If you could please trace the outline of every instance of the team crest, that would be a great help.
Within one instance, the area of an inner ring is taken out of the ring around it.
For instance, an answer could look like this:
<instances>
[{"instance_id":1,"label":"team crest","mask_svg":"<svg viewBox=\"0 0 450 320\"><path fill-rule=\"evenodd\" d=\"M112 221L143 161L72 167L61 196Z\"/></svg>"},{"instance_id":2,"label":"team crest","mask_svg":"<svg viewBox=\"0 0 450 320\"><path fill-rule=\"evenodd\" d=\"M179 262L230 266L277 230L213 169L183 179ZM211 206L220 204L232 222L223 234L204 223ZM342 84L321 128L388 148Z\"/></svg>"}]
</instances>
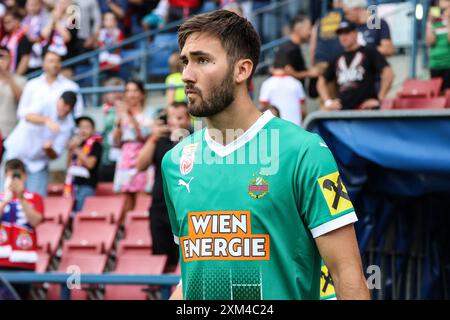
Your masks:
<instances>
[{"instance_id":1,"label":"team crest","mask_svg":"<svg viewBox=\"0 0 450 320\"><path fill-rule=\"evenodd\" d=\"M26 250L31 248L33 243L31 237L28 233L21 233L17 238L16 242L16 246L21 249Z\"/></svg>"},{"instance_id":2,"label":"team crest","mask_svg":"<svg viewBox=\"0 0 450 320\"><path fill-rule=\"evenodd\" d=\"M353 207L346 189L343 183L338 171L329 174L318 179L318 183L325 199L332 216L344 212Z\"/></svg>"},{"instance_id":3,"label":"team crest","mask_svg":"<svg viewBox=\"0 0 450 320\"><path fill-rule=\"evenodd\" d=\"M197 147L198 143L193 143L195 144L190 144L183 147L180 162L180 172L182 175L186 175L192 171L195 160L195 154Z\"/></svg>"},{"instance_id":4,"label":"team crest","mask_svg":"<svg viewBox=\"0 0 450 320\"><path fill-rule=\"evenodd\" d=\"M266 195L267 194L269 190L269 186L268 182L264 179L262 175L261 174L253 178L248 187L248 192L251 197L255 199L259 199Z\"/></svg>"},{"instance_id":5,"label":"team crest","mask_svg":"<svg viewBox=\"0 0 450 320\"><path fill-rule=\"evenodd\" d=\"M4 243L8 242L8 235L5 229L4 228L0 228L0 244L4 244Z\"/></svg>"}]
</instances>

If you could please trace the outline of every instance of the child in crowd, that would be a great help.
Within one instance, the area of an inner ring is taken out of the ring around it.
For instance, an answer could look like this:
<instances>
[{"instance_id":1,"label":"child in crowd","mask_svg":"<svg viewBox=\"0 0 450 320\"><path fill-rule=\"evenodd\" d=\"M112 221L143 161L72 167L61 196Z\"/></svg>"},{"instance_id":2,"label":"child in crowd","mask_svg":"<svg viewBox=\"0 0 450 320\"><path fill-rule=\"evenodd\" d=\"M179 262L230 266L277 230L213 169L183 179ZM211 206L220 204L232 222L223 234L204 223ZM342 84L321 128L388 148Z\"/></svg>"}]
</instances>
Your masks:
<instances>
[{"instance_id":1,"label":"child in crowd","mask_svg":"<svg viewBox=\"0 0 450 320\"><path fill-rule=\"evenodd\" d=\"M96 134L95 129L95 123L91 117L83 116L76 119L76 123L78 132L77 136L73 138L69 144L69 156L70 162L68 168L64 191L66 196L74 196L74 212L78 212L82 210L86 198L95 195L96 188L98 181L98 169L100 164L102 153L102 137Z\"/></svg>"},{"instance_id":2,"label":"child in crowd","mask_svg":"<svg viewBox=\"0 0 450 320\"><path fill-rule=\"evenodd\" d=\"M108 48L114 45L116 45L123 41L124 36L121 30L119 29L117 17L111 12L106 12L103 16L103 25L99 32L97 37L98 41L98 48ZM100 53L99 60L100 58L100 68L107 71L111 74L117 73L120 69L121 60L120 49L115 49L111 50L106 50Z\"/></svg>"}]
</instances>

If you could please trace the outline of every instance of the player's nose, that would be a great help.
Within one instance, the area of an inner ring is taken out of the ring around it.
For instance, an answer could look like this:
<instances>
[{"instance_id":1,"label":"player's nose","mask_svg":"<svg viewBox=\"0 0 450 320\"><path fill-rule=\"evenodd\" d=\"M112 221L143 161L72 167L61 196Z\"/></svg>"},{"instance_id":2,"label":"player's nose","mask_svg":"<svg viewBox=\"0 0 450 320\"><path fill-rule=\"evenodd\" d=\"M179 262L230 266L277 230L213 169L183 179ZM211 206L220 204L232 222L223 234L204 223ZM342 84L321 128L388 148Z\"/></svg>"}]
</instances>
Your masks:
<instances>
[{"instance_id":1,"label":"player's nose","mask_svg":"<svg viewBox=\"0 0 450 320\"><path fill-rule=\"evenodd\" d=\"M187 64L184 68L182 74L182 78L183 82L188 83L195 83L196 81L195 71L194 71L192 66L191 64Z\"/></svg>"}]
</instances>

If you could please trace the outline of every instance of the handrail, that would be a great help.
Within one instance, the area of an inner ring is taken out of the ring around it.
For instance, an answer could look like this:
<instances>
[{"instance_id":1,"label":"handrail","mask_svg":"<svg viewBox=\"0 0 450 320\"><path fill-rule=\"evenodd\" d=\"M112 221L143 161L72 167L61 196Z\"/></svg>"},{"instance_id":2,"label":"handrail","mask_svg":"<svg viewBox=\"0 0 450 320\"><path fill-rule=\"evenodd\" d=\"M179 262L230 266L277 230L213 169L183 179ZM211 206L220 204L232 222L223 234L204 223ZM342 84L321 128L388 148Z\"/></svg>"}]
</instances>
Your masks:
<instances>
[{"instance_id":1,"label":"handrail","mask_svg":"<svg viewBox=\"0 0 450 320\"><path fill-rule=\"evenodd\" d=\"M157 285L162 286L162 291L163 299L167 299L170 295L170 287L178 284L180 279L179 275L170 274L156 275L138 275L120 274L104 273L102 274L79 274L80 284L118 284L141 285ZM62 300L67 300L70 296L70 290L67 285L68 282L73 283L69 280L73 279L74 275L69 273L42 273L15 271L1 271L0 276L12 283L57 283L61 284L61 296Z\"/></svg>"},{"instance_id":2,"label":"handrail","mask_svg":"<svg viewBox=\"0 0 450 320\"><path fill-rule=\"evenodd\" d=\"M62 65L64 67L70 66L75 64L98 56L101 52L106 51L122 48L129 45L133 43L147 38L154 35L168 31L178 26L183 20L180 20L173 22L166 25L160 29L146 31L136 35L134 35L122 41L122 42L108 47L95 49L95 50L85 53L69 59L63 62ZM39 70L34 72L27 75L28 79L38 75L43 71Z\"/></svg>"}]
</instances>

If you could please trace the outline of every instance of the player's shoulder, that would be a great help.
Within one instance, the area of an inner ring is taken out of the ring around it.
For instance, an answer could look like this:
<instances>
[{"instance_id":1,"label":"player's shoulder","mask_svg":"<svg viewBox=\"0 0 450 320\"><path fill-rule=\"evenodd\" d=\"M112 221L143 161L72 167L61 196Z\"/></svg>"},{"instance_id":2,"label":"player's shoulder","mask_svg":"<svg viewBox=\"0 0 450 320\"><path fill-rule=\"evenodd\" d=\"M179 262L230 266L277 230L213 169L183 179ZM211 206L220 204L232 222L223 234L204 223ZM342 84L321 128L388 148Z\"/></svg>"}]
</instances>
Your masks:
<instances>
[{"instance_id":1,"label":"player's shoulder","mask_svg":"<svg viewBox=\"0 0 450 320\"><path fill-rule=\"evenodd\" d=\"M178 143L170 150L164 155L162 162L162 166L166 168L171 165L178 166L177 162L172 160L180 157L184 148L189 146L190 145L198 145L202 143L203 136L204 132L205 129L203 129L201 130L196 131L187 137L182 140Z\"/></svg>"}]
</instances>

